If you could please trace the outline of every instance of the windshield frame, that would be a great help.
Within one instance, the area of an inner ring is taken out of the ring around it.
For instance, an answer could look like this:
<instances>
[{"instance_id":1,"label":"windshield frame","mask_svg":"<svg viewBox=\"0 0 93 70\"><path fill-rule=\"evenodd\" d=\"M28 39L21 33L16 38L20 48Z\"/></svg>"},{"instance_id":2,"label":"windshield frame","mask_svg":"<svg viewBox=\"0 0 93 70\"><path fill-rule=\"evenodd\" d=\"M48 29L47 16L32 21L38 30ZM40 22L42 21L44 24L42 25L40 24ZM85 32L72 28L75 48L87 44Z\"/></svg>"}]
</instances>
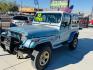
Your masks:
<instances>
[{"instance_id":1,"label":"windshield frame","mask_svg":"<svg viewBox=\"0 0 93 70\"><path fill-rule=\"evenodd\" d=\"M41 23L39 24L57 24L61 23L63 14L61 13L55 13L49 12L51 13L45 12L38 12L37 15L38 13L42 14L59 14L60 16L60 21L55 23L51 22L46 22L42 21L38 22L40 21L35 21L36 14L33 20L34 25L36 23L37 24ZM55 15L55 16L56 16L57 15Z\"/></svg>"}]
</instances>

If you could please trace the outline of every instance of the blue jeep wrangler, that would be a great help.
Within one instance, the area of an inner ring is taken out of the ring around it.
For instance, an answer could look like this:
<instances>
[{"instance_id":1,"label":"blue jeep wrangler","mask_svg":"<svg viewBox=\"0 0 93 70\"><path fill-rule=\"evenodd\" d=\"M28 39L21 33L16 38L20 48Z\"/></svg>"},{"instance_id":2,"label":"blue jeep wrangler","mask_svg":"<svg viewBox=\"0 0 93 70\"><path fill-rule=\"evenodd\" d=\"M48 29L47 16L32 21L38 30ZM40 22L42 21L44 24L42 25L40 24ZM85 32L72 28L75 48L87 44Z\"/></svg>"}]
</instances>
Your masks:
<instances>
[{"instance_id":1,"label":"blue jeep wrangler","mask_svg":"<svg viewBox=\"0 0 93 70\"><path fill-rule=\"evenodd\" d=\"M6 32L8 33L2 33L2 43L6 50L7 50L12 53L16 53L18 59L19 58L23 58L24 56L24 54L26 54L30 56L31 56L32 61L34 66L38 69L41 70L45 68L48 64L51 58L52 50L53 49L58 48L63 46L68 45L68 47L72 50L73 50L77 47L79 31L78 16L75 15L70 13L71 14L60 11L45 11L41 12L37 12L37 13L32 23L32 25L27 25L20 27L12 27ZM4 38L3 40L3 36L6 36L5 40Z\"/></svg>"}]
</instances>

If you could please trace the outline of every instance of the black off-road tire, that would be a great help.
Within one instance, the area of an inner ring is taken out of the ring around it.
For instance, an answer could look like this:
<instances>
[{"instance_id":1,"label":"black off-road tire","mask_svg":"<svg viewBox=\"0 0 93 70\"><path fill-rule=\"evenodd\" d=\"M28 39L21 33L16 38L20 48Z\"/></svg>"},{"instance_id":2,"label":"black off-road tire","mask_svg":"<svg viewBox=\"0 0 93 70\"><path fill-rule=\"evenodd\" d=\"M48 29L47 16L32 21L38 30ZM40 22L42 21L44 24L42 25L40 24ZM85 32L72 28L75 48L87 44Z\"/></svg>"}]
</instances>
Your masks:
<instances>
[{"instance_id":1,"label":"black off-road tire","mask_svg":"<svg viewBox=\"0 0 93 70\"><path fill-rule=\"evenodd\" d=\"M78 40L78 36L74 36L74 37L71 43L69 43L69 49L71 50L75 50L77 48Z\"/></svg>"},{"instance_id":2,"label":"black off-road tire","mask_svg":"<svg viewBox=\"0 0 93 70\"><path fill-rule=\"evenodd\" d=\"M52 55L51 50L51 48L47 46L48 47L45 47L41 46L44 48L41 48L35 50L39 52L36 57L35 60L32 61L32 65L38 70L44 70L46 68L50 61ZM41 57L43 53L44 53L47 52L49 53L49 58L48 62L44 65L40 65L40 57Z\"/></svg>"}]
</instances>

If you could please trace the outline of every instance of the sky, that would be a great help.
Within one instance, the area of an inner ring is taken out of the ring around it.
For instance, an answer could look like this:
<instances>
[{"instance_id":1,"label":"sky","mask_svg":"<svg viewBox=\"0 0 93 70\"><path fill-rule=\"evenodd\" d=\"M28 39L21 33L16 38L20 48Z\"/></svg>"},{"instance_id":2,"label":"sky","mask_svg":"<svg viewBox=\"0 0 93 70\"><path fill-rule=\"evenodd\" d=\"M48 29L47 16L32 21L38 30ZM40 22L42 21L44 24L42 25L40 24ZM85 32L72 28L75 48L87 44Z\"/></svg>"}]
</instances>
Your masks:
<instances>
[{"instance_id":1,"label":"sky","mask_svg":"<svg viewBox=\"0 0 93 70\"><path fill-rule=\"evenodd\" d=\"M70 5L74 5L74 9L72 10L76 11L87 12L91 12L93 5L93 0L70 0ZM34 2L34 0L16 0L17 3L20 4L22 3L22 6L25 7L35 7ZM39 7L42 8L50 8L50 0L38 0L39 2Z\"/></svg>"}]
</instances>

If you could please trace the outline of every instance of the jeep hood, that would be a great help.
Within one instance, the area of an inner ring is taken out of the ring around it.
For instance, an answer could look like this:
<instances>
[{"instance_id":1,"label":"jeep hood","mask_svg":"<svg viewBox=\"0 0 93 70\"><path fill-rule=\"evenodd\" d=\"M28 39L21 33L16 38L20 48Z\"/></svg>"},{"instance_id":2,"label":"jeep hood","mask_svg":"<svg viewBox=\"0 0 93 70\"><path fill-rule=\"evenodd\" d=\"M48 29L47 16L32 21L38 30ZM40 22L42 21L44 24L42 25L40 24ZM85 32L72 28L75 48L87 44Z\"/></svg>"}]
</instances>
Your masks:
<instances>
[{"instance_id":1,"label":"jeep hood","mask_svg":"<svg viewBox=\"0 0 93 70\"><path fill-rule=\"evenodd\" d=\"M31 38L45 37L53 36L54 35L58 34L58 29L51 27L43 25L25 25L27 26L17 27L12 27L8 30L15 32L23 34L28 37Z\"/></svg>"}]
</instances>

